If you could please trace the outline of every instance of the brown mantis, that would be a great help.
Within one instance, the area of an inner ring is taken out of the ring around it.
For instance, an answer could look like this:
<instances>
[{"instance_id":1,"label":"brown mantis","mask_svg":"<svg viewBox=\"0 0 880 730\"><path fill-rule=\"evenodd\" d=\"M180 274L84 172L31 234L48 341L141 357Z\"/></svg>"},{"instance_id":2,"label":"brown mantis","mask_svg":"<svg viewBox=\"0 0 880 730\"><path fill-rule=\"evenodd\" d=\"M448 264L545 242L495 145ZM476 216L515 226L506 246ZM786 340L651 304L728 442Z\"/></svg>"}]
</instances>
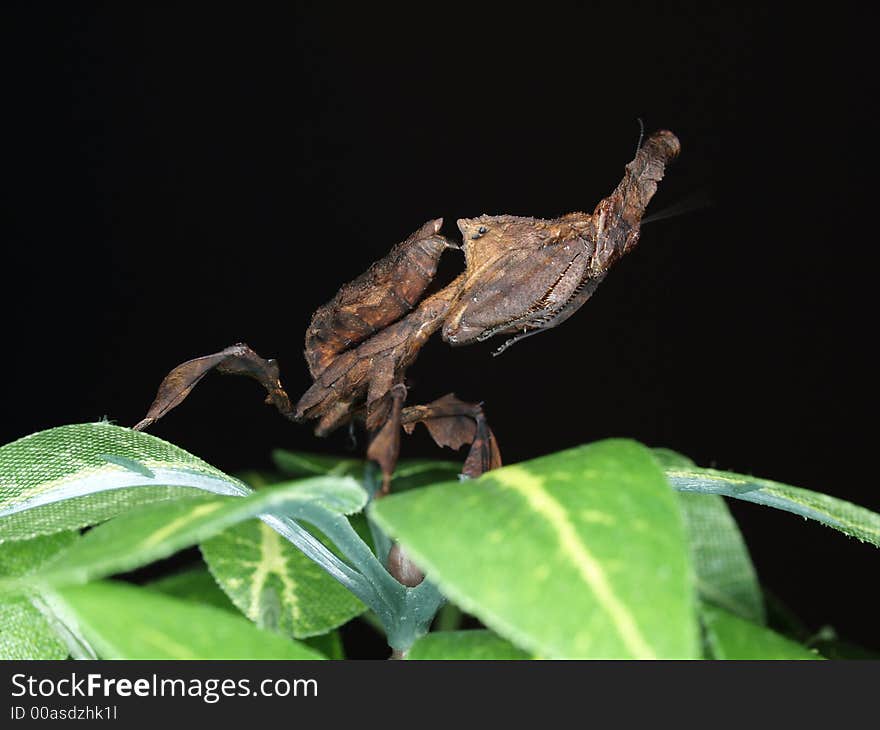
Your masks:
<instances>
[{"instance_id":1,"label":"brown mantis","mask_svg":"<svg viewBox=\"0 0 880 730\"><path fill-rule=\"evenodd\" d=\"M367 456L381 466L384 492L388 491L400 449L400 432L423 422L438 445L456 448L471 444L461 473L473 477L502 464L498 446L480 404L466 403L450 394L429 404L405 407L405 374L423 345L440 328L444 341L456 347L502 335L508 338L495 353L526 337L561 324L587 301L614 263L637 244L644 210L653 196L667 164L677 156L681 145L670 131L658 131L641 145L615 190L590 213L572 213L550 220L502 215L459 220L461 246L440 234L442 219L429 221L315 312L305 337L305 355L314 383L294 406L281 384L277 362L264 359L243 343L185 362L167 374L147 415L134 429L143 430L177 406L210 370L248 376L258 381L267 391L266 400L292 421L316 421L316 433L321 437L350 422L363 422L371 436ZM466 270L447 286L424 298L445 250L463 249Z\"/></svg>"}]
</instances>

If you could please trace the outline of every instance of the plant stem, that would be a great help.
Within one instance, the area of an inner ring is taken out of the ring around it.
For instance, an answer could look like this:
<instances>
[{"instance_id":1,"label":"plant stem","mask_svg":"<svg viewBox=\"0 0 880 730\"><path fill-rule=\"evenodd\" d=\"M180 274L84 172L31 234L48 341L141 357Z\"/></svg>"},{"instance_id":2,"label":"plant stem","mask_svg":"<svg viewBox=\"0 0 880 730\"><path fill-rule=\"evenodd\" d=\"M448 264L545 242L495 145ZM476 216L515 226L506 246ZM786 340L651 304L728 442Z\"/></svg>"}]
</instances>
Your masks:
<instances>
[{"instance_id":1,"label":"plant stem","mask_svg":"<svg viewBox=\"0 0 880 730\"><path fill-rule=\"evenodd\" d=\"M355 592L375 613L382 625L392 649L405 652L418 638L426 633L438 609L445 599L435 586L426 581L413 588L408 588L395 580L351 526L347 518L310 505L303 505L295 508L292 516L309 523L321 530L339 549L352 566L347 565L334 556L335 561L351 571L355 568L357 577L368 584L370 591L362 596ZM289 521L301 531L311 535L289 517ZM322 544L315 540L325 552L329 552ZM306 553L310 557L315 560L311 553ZM356 587L361 588L358 580Z\"/></svg>"}]
</instances>

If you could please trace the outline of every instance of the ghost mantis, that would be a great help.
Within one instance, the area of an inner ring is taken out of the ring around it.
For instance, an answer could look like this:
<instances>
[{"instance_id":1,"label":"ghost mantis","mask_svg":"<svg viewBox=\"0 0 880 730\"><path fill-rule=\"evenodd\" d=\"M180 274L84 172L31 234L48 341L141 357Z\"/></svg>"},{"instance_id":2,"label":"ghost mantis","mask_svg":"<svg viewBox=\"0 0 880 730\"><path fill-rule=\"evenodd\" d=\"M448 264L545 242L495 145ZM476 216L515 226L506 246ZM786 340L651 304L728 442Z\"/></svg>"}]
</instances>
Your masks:
<instances>
[{"instance_id":1,"label":"ghost mantis","mask_svg":"<svg viewBox=\"0 0 880 730\"><path fill-rule=\"evenodd\" d=\"M316 421L315 432L321 437L348 423L363 423L371 437L366 455L381 467L383 493L388 491L399 453L401 431L411 432L418 423L424 424L438 445L454 448L470 445L461 473L470 478L501 465L500 450L480 404L466 403L451 394L426 405L406 406L405 374L428 339L440 329L444 342L457 347L499 336L507 337L496 354L522 339L562 324L591 297L612 266L638 243L643 215L669 162L680 152L679 140L670 131L659 131L644 140L614 191L599 202L592 213L575 212L550 220L506 215L459 219L457 224L463 241L459 244L440 234L442 218L427 222L315 312L305 336L305 357L314 382L294 406L282 385L276 360L265 360L244 343L178 365L164 378L148 414L135 428L142 431L180 404L209 371L249 376L266 389L266 401L291 421ZM446 249L463 250L466 269L451 283L430 296L424 296Z\"/></svg>"}]
</instances>

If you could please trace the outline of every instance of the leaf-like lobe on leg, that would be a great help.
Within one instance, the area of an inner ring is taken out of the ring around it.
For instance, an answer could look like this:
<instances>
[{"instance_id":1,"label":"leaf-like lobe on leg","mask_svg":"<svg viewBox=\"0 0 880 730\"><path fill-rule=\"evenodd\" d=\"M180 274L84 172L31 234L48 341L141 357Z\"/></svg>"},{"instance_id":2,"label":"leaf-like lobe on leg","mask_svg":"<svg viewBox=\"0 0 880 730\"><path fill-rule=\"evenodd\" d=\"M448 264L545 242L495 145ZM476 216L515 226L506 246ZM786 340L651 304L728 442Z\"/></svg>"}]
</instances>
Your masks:
<instances>
[{"instance_id":1,"label":"leaf-like lobe on leg","mask_svg":"<svg viewBox=\"0 0 880 730\"><path fill-rule=\"evenodd\" d=\"M281 384L277 362L260 357L247 344L239 343L219 352L189 360L175 367L161 382L156 396L145 418L134 426L134 430L144 430L181 403L204 376L214 369L223 373L247 376L261 384L267 391L266 402L273 405L286 417L292 418L292 407L288 396Z\"/></svg>"},{"instance_id":2,"label":"leaf-like lobe on leg","mask_svg":"<svg viewBox=\"0 0 880 730\"><path fill-rule=\"evenodd\" d=\"M368 448L367 458L378 463L383 475L381 494L387 494L390 489L391 479L397 463L400 447L401 413L402 404L406 396L406 390L403 385L397 384L390 390L391 402L390 413L384 424L372 440Z\"/></svg>"},{"instance_id":3,"label":"leaf-like lobe on leg","mask_svg":"<svg viewBox=\"0 0 880 730\"><path fill-rule=\"evenodd\" d=\"M501 454L496 439L487 422L481 404L463 402L454 394L450 393L426 405L409 407L404 410L401 420L407 433L411 433L418 423L423 423L436 443L442 447L448 447L456 450L466 444L470 444L470 449L462 470L462 476L473 478L487 471L502 466Z\"/></svg>"},{"instance_id":4,"label":"leaf-like lobe on leg","mask_svg":"<svg viewBox=\"0 0 880 730\"><path fill-rule=\"evenodd\" d=\"M490 470L498 468L502 466L500 450L493 432L486 422L485 418L481 413L476 422L476 437L473 442L462 470L462 475L469 478L475 478Z\"/></svg>"},{"instance_id":5,"label":"leaf-like lobe on leg","mask_svg":"<svg viewBox=\"0 0 880 730\"><path fill-rule=\"evenodd\" d=\"M412 433L418 423L423 423L438 446L457 450L466 444L471 444L476 436L476 416L480 409L478 405L462 401L453 393L449 393L431 403L407 408L404 420L404 428L408 434Z\"/></svg>"}]
</instances>

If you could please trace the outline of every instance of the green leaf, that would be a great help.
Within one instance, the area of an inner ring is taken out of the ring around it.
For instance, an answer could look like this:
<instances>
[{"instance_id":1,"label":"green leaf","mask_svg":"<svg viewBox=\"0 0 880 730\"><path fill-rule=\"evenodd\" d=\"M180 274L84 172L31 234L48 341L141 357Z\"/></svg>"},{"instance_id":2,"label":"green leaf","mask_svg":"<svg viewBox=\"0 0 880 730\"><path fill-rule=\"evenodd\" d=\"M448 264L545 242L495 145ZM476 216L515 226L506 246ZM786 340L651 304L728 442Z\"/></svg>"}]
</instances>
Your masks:
<instances>
[{"instance_id":1,"label":"green leaf","mask_svg":"<svg viewBox=\"0 0 880 730\"><path fill-rule=\"evenodd\" d=\"M880 548L880 515L857 505L816 492L768 480L727 472L708 469L683 467L667 469L667 477L674 488L680 491L722 495L773 507L821 522L861 541L867 541Z\"/></svg>"},{"instance_id":2,"label":"green leaf","mask_svg":"<svg viewBox=\"0 0 880 730\"><path fill-rule=\"evenodd\" d=\"M397 493L423 486L445 482L458 480L462 467L461 463L449 461L414 459L402 459L398 464L393 475L391 489L392 493Z\"/></svg>"},{"instance_id":3,"label":"green leaf","mask_svg":"<svg viewBox=\"0 0 880 730\"><path fill-rule=\"evenodd\" d=\"M368 524L366 515L363 512L351 515L347 518L351 526L355 532L366 545L375 553L375 549L373 545L371 532Z\"/></svg>"},{"instance_id":4,"label":"green leaf","mask_svg":"<svg viewBox=\"0 0 880 730\"><path fill-rule=\"evenodd\" d=\"M217 584L214 578L205 566L198 566L148 583L145 587L171 597L223 609L235 615L240 615L239 610ZM338 631L330 631L324 634L307 638L303 642L327 658L332 659L345 659L343 643Z\"/></svg>"},{"instance_id":5,"label":"green leaf","mask_svg":"<svg viewBox=\"0 0 880 730\"><path fill-rule=\"evenodd\" d=\"M276 449L272 453L273 462L285 474L292 477L302 477L322 475L349 475L361 480L367 479L370 468L369 462L356 458L320 455L296 451ZM404 491L420 486L457 479L461 471L461 464L457 462L438 460L414 459L402 459L398 463L392 478L392 492ZM376 478L381 479L377 471Z\"/></svg>"},{"instance_id":6,"label":"green leaf","mask_svg":"<svg viewBox=\"0 0 880 730\"><path fill-rule=\"evenodd\" d=\"M243 484L180 448L153 436L102 422L64 426L39 432L0 447L0 540L20 539L93 525L139 505L178 498L182 495L207 492L241 496L249 491Z\"/></svg>"},{"instance_id":7,"label":"green leaf","mask_svg":"<svg viewBox=\"0 0 880 730\"><path fill-rule=\"evenodd\" d=\"M69 652L63 642L58 638L45 617L26 597L0 602L0 660L24 660L28 659L57 660L66 658Z\"/></svg>"},{"instance_id":8,"label":"green leaf","mask_svg":"<svg viewBox=\"0 0 880 730\"><path fill-rule=\"evenodd\" d=\"M149 582L145 587L171 597L217 607L238 614L238 609L218 585L215 579L204 565L183 571Z\"/></svg>"},{"instance_id":9,"label":"green leaf","mask_svg":"<svg viewBox=\"0 0 880 730\"><path fill-rule=\"evenodd\" d=\"M41 569L19 579L0 580L0 593L21 590L30 586L43 587L85 582L117 573L129 571L168 556L208 538L228 527L260 514L288 513L301 506L308 505L332 512L353 512L361 509L367 500L364 490L350 477L318 477L268 488L244 497L195 497L145 506L122 515L92 529L69 549Z\"/></svg>"},{"instance_id":10,"label":"green leaf","mask_svg":"<svg viewBox=\"0 0 880 730\"><path fill-rule=\"evenodd\" d=\"M446 595L497 633L536 655L549 658L688 658L697 656L697 629L689 552L681 513L675 496L650 452L635 442L610 439L490 472L475 480L439 485L383 498L371 506L371 516L400 543Z\"/></svg>"},{"instance_id":11,"label":"green leaf","mask_svg":"<svg viewBox=\"0 0 880 730\"><path fill-rule=\"evenodd\" d=\"M680 504L688 531L698 590L703 598L748 620L764 624L766 619L763 595L745 542L722 496L679 492ZM665 469L689 469L696 468L690 458L669 449L655 447L651 452Z\"/></svg>"},{"instance_id":12,"label":"green leaf","mask_svg":"<svg viewBox=\"0 0 880 730\"><path fill-rule=\"evenodd\" d=\"M450 631L430 633L418 640L407 655L407 659L414 660L516 660L531 659L530 655L489 631L485 630L472 630L468 631Z\"/></svg>"},{"instance_id":13,"label":"green leaf","mask_svg":"<svg viewBox=\"0 0 880 730\"><path fill-rule=\"evenodd\" d=\"M433 624L433 630L438 632L458 630L461 626L465 616L459 607L447 600L442 607L438 611Z\"/></svg>"},{"instance_id":14,"label":"green leaf","mask_svg":"<svg viewBox=\"0 0 880 730\"><path fill-rule=\"evenodd\" d=\"M268 526L257 520L251 520L227 529L201 544L202 554L213 576L235 605L249 618L262 628L286 633L298 638L320 635L345 623L367 608L345 588Z\"/></svg>"},{"instance_id":15,"label":"green leaf","mask_svg":"<svg viewBox=\"0 0 880 730\"><path fill-rule=\"evenodd\" d=\"M702 598L722 607L743 618L761 624L766 621L762 592L748 550L736 523L722 497L714 495L678 493L679 500L689 537L696 577L697 588Z\"/></svg>"},{"instance_id":16,"label":"green leaf","mask_svg":"<svg viewBox=\"0 0 880 730\"><path fill-rule=\"evenodd\" d=\"M0 545L0 576L5 578L26 575L38 569L51 560L60 552L70 547L79 537L78 533L71 531L48 536L44 536L24 541L11 542Z\"/></svg>"},{"instance_id":17,"label":"green leaf","mask_svg":"<svg viewBox=\"0 0 880 730\"><path fill-rule=\"evenodd\" d=\"M717 607L704 605L701 612L707 648L711 658L732 660L793 659L821 659L815 652L768 629L748 621Z\"/></svg>"},{"instance_id":18,"label":"green leaf","mask_svg":"<svg viewBox=\"0 0 880 730\"><path fill-rule=\"evenodd\" d=\"M278 469L288 476L293 477L305 477L327 475L361 477L365 464L364 460L357 458L329 456L288 450L277 449L272 451L272 459Z\"/></svg>"},{"instance_id":19,"label":"green leaf","mask_svg":"<svg viewBox=\"0 0 880 730\"><path fill-rule=\"evenodd\" d=\"M57 614L73 632L85 637L103 659L317 659L321 656L309 647L276 634L260 630L245 618L217 608L169 597L148 589L114 582L98 582L62 589L53 596L52 603Z\"/></svg>"},{"instance_id":20,"label":"green leaf","mask_svg":"<svg viewBox=\"0 0 880 730\"><path fill-rule=\"evenodd\" d=\"M52 628L51 615L47 618L41 609L46 609L38 598L19 597L0 601L0 660L47 659L65 659L68 655L68 649ZM69 546L77 537L76 533L68 532L54 535L0 545L0 578L24 575L40 566L61 550Z\"/></svg>"}]
</instances>

